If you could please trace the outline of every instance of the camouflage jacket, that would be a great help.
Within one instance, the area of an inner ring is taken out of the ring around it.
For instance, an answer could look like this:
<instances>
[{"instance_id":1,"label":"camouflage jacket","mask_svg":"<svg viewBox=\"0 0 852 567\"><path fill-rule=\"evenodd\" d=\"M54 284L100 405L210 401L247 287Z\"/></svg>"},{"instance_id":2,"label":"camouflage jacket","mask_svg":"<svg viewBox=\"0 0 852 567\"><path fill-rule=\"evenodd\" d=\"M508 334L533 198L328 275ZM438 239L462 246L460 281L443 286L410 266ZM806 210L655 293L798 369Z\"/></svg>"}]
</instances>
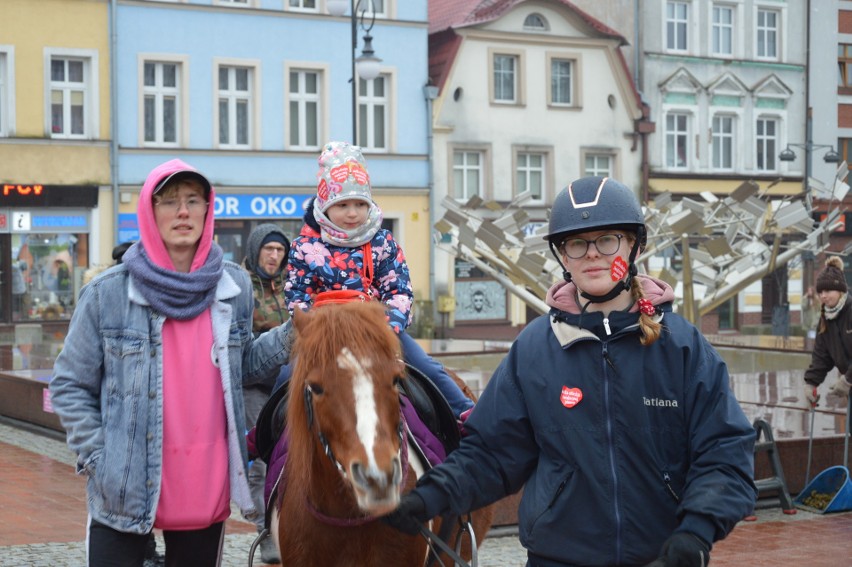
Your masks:
<instances>
[{"instance_id":1,"label":"camouflage jacket","mask_svg":"<svg viewBox=\"0 0 852 567\"><path fill-rule=\"evenodd\" d=\"M284 282L282 274L272 279L262 279L256 274L250 273L254 297L253 332L259 334L282 324L290 318L285 305L284 294Z\"/></svg>"}]
</instances>

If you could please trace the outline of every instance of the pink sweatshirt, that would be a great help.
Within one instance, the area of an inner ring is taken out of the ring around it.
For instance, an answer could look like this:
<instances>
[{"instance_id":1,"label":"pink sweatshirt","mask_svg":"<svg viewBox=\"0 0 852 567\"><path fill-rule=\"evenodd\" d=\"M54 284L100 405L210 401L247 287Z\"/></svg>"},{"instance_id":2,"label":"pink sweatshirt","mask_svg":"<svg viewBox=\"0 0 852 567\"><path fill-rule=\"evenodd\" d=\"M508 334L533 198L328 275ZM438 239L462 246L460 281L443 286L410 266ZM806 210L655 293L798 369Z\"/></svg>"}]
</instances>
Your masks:
<instances>
[{"instance_id":1,"label":"pink sweatshirt","mask_svg":"<svg viewBox=\"0 0 852 567\"><path fill-rule=\"evenodd\" d=\"M160 497L156 508L155 527L168 530L191 530L205 528L230 516L230 498L226 415L223 389L218 363L213 360L213 339L210 313L208 309L192 320L182 321L167 319L163 327L163 447ZM175 269L156 226L152 201L153 189L161 179L173 172L193 168L180 160L172 160L160 166L149 175L140 195L138 214L141 241L150 259L162 268ZM203 265L211 248L213 237L213 194L211 189L207 217L197 252L191 266L191 272Z\"/></svg>"}]
</instances>

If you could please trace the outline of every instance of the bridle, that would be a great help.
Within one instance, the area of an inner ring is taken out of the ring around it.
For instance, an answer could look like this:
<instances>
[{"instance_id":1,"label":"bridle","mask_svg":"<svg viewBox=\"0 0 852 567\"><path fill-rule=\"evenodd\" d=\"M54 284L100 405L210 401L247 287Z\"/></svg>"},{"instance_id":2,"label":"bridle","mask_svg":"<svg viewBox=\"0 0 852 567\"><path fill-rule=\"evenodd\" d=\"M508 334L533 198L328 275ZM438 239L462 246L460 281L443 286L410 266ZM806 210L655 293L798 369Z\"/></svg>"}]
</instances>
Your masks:
<instances>
[{"instance_id":1,"label":"bridle","mask_svg":"<svg viewBox=\"0 0 852 567\"><path fill-rule=\"evenodd\" d=\"M470 564L466 563L461 556L437 535L424 526L420 525L420 533L424 538L431 554L436 558L439 554L432 545L437 546L453 560L454 564L460 567L477 567L477 551L475 534L469 522L461 522L462 529L468 533L471 540L472 559ZM344 479L348 478L348 473L334 455L333 451L317 420L314 418L313 393L311 386L306 384L304 391L304 399L308 429L312 431L316 420L316 434L324 453L332 463ZM351 518L342 518L334 517L324 514L312 504L306 494L305 500L308 509L316 519L328 525L339 527L358 527L379 520L379 516L367 515ZM402 480L400 484L400 491L405 485L409 471L408 450L408 426L401 408L400 409L400 421L398 429L400 458L402 469ZM457 543L461 544L461 537Z\"/></svg>"},{"instance_id":2,"label":"bridle","mask_svg":"<svg viewBox=\"0 0 852 567\"><path fill-rule=\"evenodd\" d=\"M348 479L348 473L335 456L331 447L318 422L314 417L313 404L313 391L310 385L305 385L304 397L308 426L308 430L312 429L316 420L316 434L324 453L332 463L344 479ZM317 509L306 496L307 507L315 518L327 524L338 527L359 526L379 519L379 516L368 515L352 518L339 518L326 515ZM400 485L400 490L406 484L409 468L407 445L407 424L400 408L400 422L398 427L399 449L402 471L402 479Z\"/></svg>"}]
</instances>

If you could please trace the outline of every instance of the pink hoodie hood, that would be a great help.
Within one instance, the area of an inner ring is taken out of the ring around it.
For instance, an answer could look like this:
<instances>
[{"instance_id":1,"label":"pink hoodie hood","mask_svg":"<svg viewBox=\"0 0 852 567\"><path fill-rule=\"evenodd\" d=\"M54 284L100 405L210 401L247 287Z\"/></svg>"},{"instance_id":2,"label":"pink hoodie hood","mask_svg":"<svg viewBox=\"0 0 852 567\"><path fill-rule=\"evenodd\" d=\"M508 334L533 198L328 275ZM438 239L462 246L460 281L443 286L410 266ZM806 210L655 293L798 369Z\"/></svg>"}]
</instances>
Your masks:
<instances>
[{"instance_id":1,"label":"pink hoodie hood","mask_svg":"<svg viewBox=\"0 0 852 567\"><path fill-rule=\"evenodd\" d=\"M576 300L576 284L562 281L552 286L547 293L546 301L547 305L571 314L579 314L581 310ZM673 301L675 296L672 287L661 280L645 275L637 275L636 277L641 284L646 298L650 300L654 306ZM629 312L634 312L638 310L638 306L635 302Z\"/></svg>"},{"instance_id":2,"label":"pink hoodie hood","mask_svg":"<svg viewBox=\"0 0 852 567\"><path fill-rule=\"evenodd\" d=\"M141 190L137 213L141 242L149 258L156 264L164 268L175 270L174 266L160 235L154 215L153 192L158 183L168 176L181 171L191 171L201 174L195 168L178 159L173 159L154 168L149 174ZM214 189L211 183L208 199L208 208L201 237L190 270L194 271L204 264L210 251L213 242L214 222L213 208L214 204Z\"/></svg>"}]
</instances>

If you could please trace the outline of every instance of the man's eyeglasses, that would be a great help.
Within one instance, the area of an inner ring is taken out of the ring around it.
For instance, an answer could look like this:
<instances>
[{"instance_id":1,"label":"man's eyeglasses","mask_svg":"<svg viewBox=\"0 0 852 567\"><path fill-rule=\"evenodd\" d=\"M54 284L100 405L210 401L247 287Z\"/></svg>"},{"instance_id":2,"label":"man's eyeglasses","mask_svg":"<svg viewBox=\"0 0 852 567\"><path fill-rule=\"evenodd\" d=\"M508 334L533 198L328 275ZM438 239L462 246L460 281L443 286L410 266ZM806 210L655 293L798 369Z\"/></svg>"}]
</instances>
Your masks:
<instances>
[{"instance_id":1,"label":"man's eyeglasses","mask_svg":"<svg viewBox=\"0 0 852 567\"><path fill-rule=\"evenodd\" d=\"M175 199L163 199L159 200L154 203L161 210L176 214L184 206L186 207L189 213L197 213L207 210L208 202L201 198L191 197L185 200Z\"/></svg>"},{"instance_id":2,"label":"man's eyeglasses","mask_svg":"<svg viewBox=\"0 0 852 567\"><path fill-rule=\"evenodd\" d=\"M599 253L607 256L615 254L619 249L621 240L625 236L622 234L604 234L592 240L588 240L580 238L568 238L562 242L560 248L565 255L572 259L579 259L586 255L591 244L594 244Z\"/></svg>"},{"instance_id":3,"label":"man's eyeglasses","mask_svg":"<svg viewBox=\"0 0 852 567\"><path fill-rule=\"evenodd\" d=\"M265 252L271 255L275 254L276 255L284 255L287 249L281 246L270 245L266 245L261 247L261 251Z\"/></svg>"}]
</instances>

